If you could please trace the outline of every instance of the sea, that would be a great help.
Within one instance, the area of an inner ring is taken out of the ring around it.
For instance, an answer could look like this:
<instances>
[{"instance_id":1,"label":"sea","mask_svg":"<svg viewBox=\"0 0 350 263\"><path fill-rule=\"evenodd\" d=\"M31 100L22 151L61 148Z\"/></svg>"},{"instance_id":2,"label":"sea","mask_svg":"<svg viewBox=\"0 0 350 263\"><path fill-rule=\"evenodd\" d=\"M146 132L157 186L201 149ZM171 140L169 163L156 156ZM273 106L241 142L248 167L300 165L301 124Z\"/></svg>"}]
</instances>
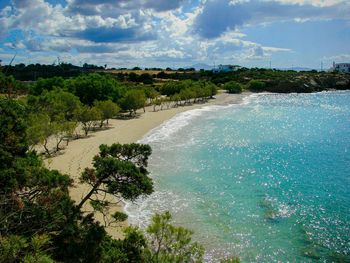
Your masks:
<instances>
[{"instance_id":1,"label":"sea","mask_svg":"<svg viewBox=\"0 0 350 263\"><path fill-rule=\"evenodd\" d=\"M193 239L203 244L206 250L204 262L217 262L223 258L238 256L242 262L350 262L350 91L333 91L307 94L254 94L244 99L242 103L222 106L209 106L181 113L146 134L140 142L150 144L153 150L149 163L149 170L155 184L155 192L150 196L125 205L131 223L142 228L147 226L153 214L168 211L172 212L174 225L181 225L194 231Z\"/></svg>"}]
</instances>

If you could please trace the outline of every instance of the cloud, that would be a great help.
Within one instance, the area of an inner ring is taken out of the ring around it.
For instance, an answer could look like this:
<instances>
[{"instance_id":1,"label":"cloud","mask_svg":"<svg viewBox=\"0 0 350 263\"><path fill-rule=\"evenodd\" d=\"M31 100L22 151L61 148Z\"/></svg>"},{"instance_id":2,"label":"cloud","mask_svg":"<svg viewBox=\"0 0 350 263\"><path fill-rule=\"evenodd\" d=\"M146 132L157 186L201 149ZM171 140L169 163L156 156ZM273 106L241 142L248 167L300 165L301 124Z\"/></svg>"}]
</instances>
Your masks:
<instances>
[{"instance_id":1,"label":"cloud","mask_svg":"<svg viewBox=\"0 0 350 263\"><path fill-rule=\"evenodd\" d=\"M149 40L152 40L156 38L155 34L151 32L141 32L135 28L128 28L124 29L117 27L99 27L95 28L88 28L84 30L75 33L72 35L78 38L85 39L98 43L109 42L137 42Z\"/></svg>"},{"instance_id":2,"label":"cloud","mask_svg":"<svg viewBox=\"0 0 350 263\"><path fill-rule=\"evenodd\" d=\"M327 57L323 57L323 60L330 61L334 61L338 63L345 62L343 63L348 63L350 60L350 54L340 54L336 55Z\"/></svg>"},{"instance_id":3,"label":"cloud","mask_svg":"<svg viewBox=\"0 0 350 263\"><path fill-rule=\"evenodd\" d=\"M194 22L193 31L202 37L207 38L213 38L218 37L225 32L236 29L244 25L252 25L264 23L269 23L277 21L300 21L311 20L342 19L350 19L350 3L346 1L332 1L333 4L323 5L313 5L318 1L294 0L277 0L263 1L253 0L247 1L208 0L202 8Z\"/></svg>"},{"instance_id":4,"label":"cloud","mask_svg":"<svg viewBox=\"0 0 350 263\"><path fill-rule=\"evenodd\" d=\"M107 11L108 14L113 14L107 10L112 10L115 14L119 15L121 10L127 11L134 10L147 9L151 9L157 12L162 12L176 9L180 7L184 0L173 0L169 1L159 0L117 0L119 1L111 0L68 0L68 6L69 10L74 13L78 13L86 15L93 15L105 13Z\"/></svg>"}]
</instances>

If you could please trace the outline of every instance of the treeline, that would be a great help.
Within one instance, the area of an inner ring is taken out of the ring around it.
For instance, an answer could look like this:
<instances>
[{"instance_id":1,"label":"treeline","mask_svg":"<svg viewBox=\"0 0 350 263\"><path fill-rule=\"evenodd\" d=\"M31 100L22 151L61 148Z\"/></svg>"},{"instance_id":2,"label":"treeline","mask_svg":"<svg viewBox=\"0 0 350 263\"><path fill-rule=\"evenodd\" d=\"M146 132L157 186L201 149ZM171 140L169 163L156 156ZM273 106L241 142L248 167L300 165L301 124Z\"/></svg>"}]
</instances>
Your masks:
<instances>
[{"instance_id":1,"label":"treeline","mask_svg":"<svg viewBox=\"0 0 350 263\"><path fill-rule=\"evenodd\" d=\"M12 75L15 79L23 81L35 81L40 78L49 78L59 76L66 78L77 76L84 72L91 70L95 70L97 68L82 67L76 66L69 63L60 63L57 65L33 64L26 65L22 63L15 65L8 65L2 66L2 72L8 76Z\"/></svg>"},{"instance_id":2,"label":"treeline","mask_svg":"<svg viewBox=\"0 0 350 263\"><path fill-rule=\"evenodd\" d=\"M41 78L31 85L27 86L25 90L29 95L18 98L28 107L28 128L27 135L30 149L38 149L37 146L42 146L46 155L50 155L61 150L64 144L68 145L69 141L84 136L88 136L90 132L100 130L107 127L111 118L134 117L138 109L145 109L149 105L153 105L153 110L162 110L166 108L182 106L206 101L216 94L216 86L209 82L179 81L169 82L163 85L154 86L148 85L130 85L117 81L113 76L95 73L91 73L68 79L57 77L45 79ZM8 88L14 86L23 84L15 79L3 75L9 84L13 82L12 86L7 85L3 92L8 93ZM20 94L12 93L12 97Z\"/></svg>"},{"instance_id":3,"label":"treeline","mask_svg":"<svg viewBox=\"0 0 350 263\"><path fill-rule=\"evenodd\" d=\"M146 100L143 91L133 90L128 90L118 82L112 76L104 76L94 73L66 80L61 77L57 77L45 79L40 79L34 84L29 87L29 96L22 98L22 101L28 106L28 118L29 122L28 135L28 141L31 149L38 145L42 145L47 155L60 150L63 142L67 144L70 140L81 137L79 131L81 127L86 137L93 130L101 129L108 125L109 119L116 117L120 110L119 104L123 109L134 112L139 108L144 107ZM52 142L55 142L55 146L52 150Z\"/></svg>"},{"instance_id":4,"label":"treeline","mask_svg":"<svg viewBox=\"0 0 350 263\"><path fill-rule=\"evenodd\" d=\"M233 72L212 73L214 72L201 70L203 71L192 73L182 73L184 74L160 72L156 77L164 79L172 79L181 80L185 79L210 81L220 87L225 88L226 83L233 82L239 84L242 89L246 89L255 92L260 92L264 91L280 93L303 92L313 92L334 89L342 90L346 89L350 89L350 75L336 72L328 72L306 71L302 72L255 68L250 69L246 68L242 68Z\"/></svg>"},{"instance_id":5,"label":"treeline","mask_svg":"<svg viewBox=\"0 0 350 263\"><path fill-rule=\"evenodd\" d=\"M94 157L92 168L86 168L81 174L80 183L86 184L89 190L76 204L69 195L69 187L72 187L72 178L55 170L47 169L38 155L29 149L28 135L31 123L28 116L33 110L20 101L7 98L0 98L0 262L12 263L19 262L31 263L46 262L99 262L103 263L128 262L202 262L204 250L200 244L192 241L192 232L184 228L171 225L171 215L167 212L163 214L156 214L148 228L144 231L134 227L125 228L123 240L113 239L106 231L105 226L116 226L127 218L126 214L119 212L109 215L108 211L116 203L105 198L106 194L116 199L121 197L126 200L135 200L138 196L148 195L153 192L153 181L148 177L147 164L152 149L148 145L128 144L101 145L99 154ZM93 218L96 213L109 216L104 226ZM87 214L84 209L88 204L93 210ZM239 262L238 258L231 258L225 262ZM65 117L70 118L72 112L68 111Z\"/></svg>"}]
</instances>

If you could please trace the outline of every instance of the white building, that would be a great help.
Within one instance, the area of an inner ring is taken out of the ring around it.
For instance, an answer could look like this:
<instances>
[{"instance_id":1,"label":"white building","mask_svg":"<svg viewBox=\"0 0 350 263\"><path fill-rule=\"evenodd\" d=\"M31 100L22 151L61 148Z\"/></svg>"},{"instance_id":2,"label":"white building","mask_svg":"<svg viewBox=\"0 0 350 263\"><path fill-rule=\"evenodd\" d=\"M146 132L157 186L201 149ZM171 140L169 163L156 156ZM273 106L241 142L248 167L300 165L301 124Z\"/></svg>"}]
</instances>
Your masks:
<instances>
[{"instance_id":1,"label":"white building","mask_svg":"<svg viewBox=\"0 0 350 263\"><path fill-rule=\"evenodd\" d=\"M333 71L336 71L346 73L350 73L350 63L334 63L333 61Z\"/></svg>"},{"instance_id":2,"label":"white building","mask_svg":"<svg viewBox=\"0 0 350 263\"><path fill-rule=\"evenodd\" d=\"M222 64L218 65L218 67L213 69L213 72L216 73L225 72L223 73L236 71L241 68L240 66L226 65L220 65Z\"/></svg>"}]
</instances>

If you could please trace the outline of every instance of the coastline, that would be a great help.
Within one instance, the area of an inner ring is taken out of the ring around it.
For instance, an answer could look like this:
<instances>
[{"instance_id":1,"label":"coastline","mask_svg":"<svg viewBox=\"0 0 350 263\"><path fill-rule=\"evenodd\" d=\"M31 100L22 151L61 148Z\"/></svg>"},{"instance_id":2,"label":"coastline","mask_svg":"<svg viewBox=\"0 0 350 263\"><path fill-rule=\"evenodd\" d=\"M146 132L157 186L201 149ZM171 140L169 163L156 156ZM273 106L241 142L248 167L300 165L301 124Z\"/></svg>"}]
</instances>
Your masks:
<instances>
[{"instance_id":1,"label":"coastline","mask_svg":"<svg viewBox=\"0 0 350 263\"><path fill-rule=\"evenodd\" d=\"M56 169L63 173L68 174L74 181L73 186L70 190L71 198L77 202L86 194L89 189L88 185L83 185L79 183L79 177L82 171L87 167L91 167L93 158L99 152L99 145L103 144L122 143L131 143L136 142L141 139L146 134L153 129L159 126L164 122L170 119L179 113L212 105L218 105L239 104L243 102L243 99L251 95L251 92L244 92L240 94L230 94L221 92L216 95L216 98L202 104L195 104L188 106L180 106L176 108L172 108L154 112L152 106L146 107L146 112L139 110L140 115L136 118L127 120L112 119L109 123L110 125L108 129L92 133L89 137L71 141L67 147L58 155L46 160L46 165L51 169ZM110 226L106 227L108 233L115 238L122 238L122 228L128 225L127 221L119 223L117 226ZM117 206L113 206L110 210L111 214L114 211L122 211L124 206L121 201ZM102 214L96 214L96 219L101 222L104 222ZM85 212L91 211L91 207L87 206L82 207Z\"/></svg>"}]
</instances>

